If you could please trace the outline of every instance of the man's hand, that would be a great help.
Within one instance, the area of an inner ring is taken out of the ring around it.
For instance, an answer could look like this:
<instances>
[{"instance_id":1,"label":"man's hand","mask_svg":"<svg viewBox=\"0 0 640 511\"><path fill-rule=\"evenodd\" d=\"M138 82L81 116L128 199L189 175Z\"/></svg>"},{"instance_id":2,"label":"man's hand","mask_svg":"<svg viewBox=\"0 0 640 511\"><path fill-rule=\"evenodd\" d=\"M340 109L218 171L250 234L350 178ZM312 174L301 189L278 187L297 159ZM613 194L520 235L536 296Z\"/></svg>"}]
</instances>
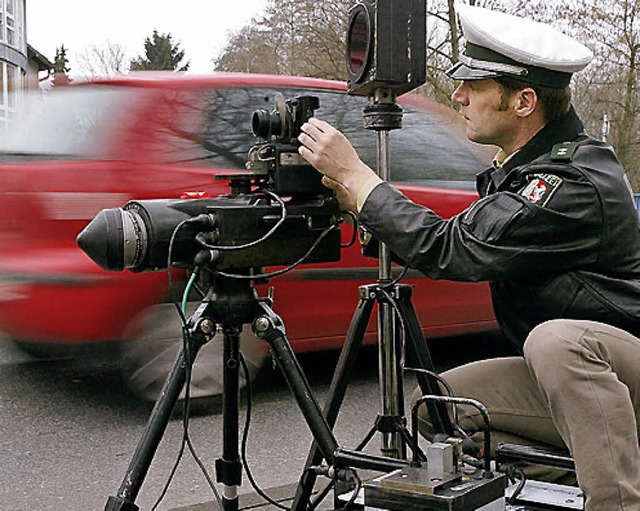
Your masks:
<instances>
[{"instance_id":1,"label":"man's hand","mask_svg":"<svg viewBox=\"0 0 640 511\"><path fill-rule=\"evenodd\" d=\"M342 211L350 211L357 214L357 208L355 199L351 197L351 196L347 190L342 184L325 175L322 179L322 183L328 188L334 191L340 205ZM352 218L348 215L343 215L346 225L353 225Z\"/></svg>"},{"instance_id":2,"label":"man's hand","mask_svg":"<svg viewBox=\"0 0 640 511\"><path fill-rule=\"evenodd\" d=\"M302 132L298 138L301 144L299 152L306 160L324 175L323 184L335 191L342 207L357 214L356 205L356 199L360 190L371 177L377 174L361 160L350 142L344 135L329 124L316 118L311 118L301 128Z\"/></svg>"}]
</instances>

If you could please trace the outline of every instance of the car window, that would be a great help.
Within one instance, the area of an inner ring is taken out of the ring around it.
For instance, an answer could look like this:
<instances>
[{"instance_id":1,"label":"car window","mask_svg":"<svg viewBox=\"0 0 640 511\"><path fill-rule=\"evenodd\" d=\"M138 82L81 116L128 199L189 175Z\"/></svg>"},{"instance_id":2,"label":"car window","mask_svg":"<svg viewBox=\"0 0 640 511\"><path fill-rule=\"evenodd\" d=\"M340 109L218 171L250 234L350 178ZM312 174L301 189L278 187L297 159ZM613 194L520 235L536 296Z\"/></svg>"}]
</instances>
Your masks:
<instances>
[{"instance_id":1,"label":"car window","mask_svg":"<svg viewBox=\"0 0 640 511\"><path fill-rule=\"evenodd\" d=\"M33 92L26 95L21 114L0 139L0 161L20 159L38 159L38 155L43 159L77 159L95 156L101 141L109 133L109 124L118 122L113 112L126 111L128 105L134 104L139 99L134 89L125 90L102 86L70 87L50 92Z\"/></svg>"},{"instance_id":2,"label":"car window","mask_svg":"<svg viewBox=\"0 0 640 511\"><path fill-rule=\"evenodd\" d=\"M375 131L364 129L363 111L367 103L367 98L349 95L340 91L331 91L289 88L285 89L265 88L223 88L204 92L202 97L204 116L200 136L191 140L192 150L186 151L183 136L179 143L180 151L173 151L184 161L205 161L214 167L234 169L244 169L248 149L258 141L251 131L252 113L260 109L274 110L276 92L282 93L287 100L302 95L314 95L318 97L320 106L315 115L340 129L352 142L365 162L376 170L377 136ZM471 143L453 129L452 121L437 111L422 110L416 107L403 106L403 128L390 131L390 172L392 181L412 183L429 183L441 185L454 184L459 187L465 181L471 189L476 175L485 165L471 148ZM164 144L165 150L170 150L171 144Z\"/></svg>"},{"instance_id":3,"label":"car window","mask_svg":"<svg viewBox=\"0 0 640 511\"><path fill-rule=\"evenodd\" d=\"M320 105L315 115L337 127L350 139L365 162L373 168L377 168L377 135L375 131L365 129L363 113L368 101L366 97L348 95L344 92L303 88L243 87L196 89L159 89L152 95L147 89L93 85L60 89L47 93L27 95L22 115L6 136L0 137L0 161L13 161L17 159L47 159L116 158L143 157L169 163L203 165L218 168L244 170L249 148L258 142L251 129L252 115L257 110L274 111L276 93L281 93L287 100L302 95L316 95ZM403 105L402 129L391 130L389 137L391 181L472 188L476 173L484 167L467 139L453 128L451 116L425 102L425 107ZM136 116L140 118L134 125L121 121L127 115ZM113 142L118 134L135 143L123 144Z\"/></svg>"}]
</instances>

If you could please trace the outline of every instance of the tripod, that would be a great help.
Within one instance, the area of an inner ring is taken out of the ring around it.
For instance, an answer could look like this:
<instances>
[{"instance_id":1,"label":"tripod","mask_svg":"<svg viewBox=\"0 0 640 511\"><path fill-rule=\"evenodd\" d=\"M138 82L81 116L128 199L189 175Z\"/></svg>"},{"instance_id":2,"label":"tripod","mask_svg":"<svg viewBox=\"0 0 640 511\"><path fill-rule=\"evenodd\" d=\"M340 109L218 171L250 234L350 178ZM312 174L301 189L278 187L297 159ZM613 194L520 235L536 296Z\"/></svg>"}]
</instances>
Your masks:
<instances>
[{"instance_id":1,"label":"tripod","mask_svg":"<svg viewBox=\"0 0 640 511\"><path fill-rule=\"evenodd\" d=\"M418 318L411 302L411 286L399 285L392 280L390 248L383 243L378 244L379 263L378 268L379 278L377 283L359 287L359 302L352 319L330 388L324 411L328 425L334 426L346 392L349 378L357 357L374 304L378 304L378 326L379 378L381 397L381 413L376 419L373 426L356 451L362 450L377 431L382 434L381 452L389 458L406 459L406 445L413 445L413 449L418 449L417 440L408 432L404 415L403 372L405 341L409 341L409 345L418 368L435 371ZM402 126L402 109L395 103L395 95L391 89L382 88L376 90L364 112L365 128L377 131L377 157L378 175L385 181L389 181L389 132ZM319 464L322 460L321 450L317 444L313 444L308 455L303 474L299 482L292 509L302 511L307 507L316 479L315 472L306 469ZM445 407L440 403L431 402L427 405L436 433L452 434L453 428ZM423 395L440 395L440 389L435 378L419 372L417 378ZM401 325L404 336L399 331Z\"/></svg>"},{"instance_id":2,"label":"tripod","mask_svg":"<svg viewBox=\"0 0 640 511\"><path fill-rule=\"evenodd\" d=\"M222 325L223 337L223 453L215 462L216 480L224 486L222 501L224 511L238 511L238 487L241 482L241 465L238 444L239 400L239 338L243 324L252 324L256 334L269 343L275 360L280 368L312 433L315 443L324 459L331 465L347 467L376 467L381 470L390 471L406 466L407 462L353 452L340 448L316 400L287 340L282 320L271 308L271 299L260 299L252 286L251 280L226 277L216 277L207 295L187 322L187 346L182 348L156 402L116 495L108 497L104 511L139 511L135 502L184 384L189 368L201 347L214 336L217 324Z\"/></svg>"},{"instance_id":3,"label":"tripod","mask_svg":"<svg viewBox=\"0 0 640 511\"><path fill-rule=\"evenodd\" d=\"M258 298L249 278L215 276L207 295L184 327L186 342L178 356L154 407L117 494L108 498L104 511L137 511L136 499L184 384L191 364L202 346L213 338L217 325L221 325L223 334L223 454L215 461L216 480L224 486L222 503L224 511L237 511L242 469L238 446L239 398L239 337L243 324L251 324L255 333L268 343L312 434L314 442L294 503L294 509L303 509L313 488L316 472L307 469L324 459L333 469L334 478L349 482L348 472L339 468L361 468L382 471L391 471L408 466L405 447L412 442L402 413L403 403L401 378L403 346L395 320L400 321L412 346L417 365L425 370L434 368L415 312L410 301L411 291L409 286L399 286L391 281L390 251L381 243L380 252L380 279L376 285L360 287L360 302L356 310L330 391L330 398L324 414L315 399L286 337L283 322L271 308L271 300ZM373 306L377 302L379 312L380 356L380 372L382 396L382 412L366 441L378 430L384 434L383 457L340 448L332 430L346 390L347 381L365 331ZM370 127L379 131L379 167L388 168L388 129L398 126L398 106L384 94L379 94L383 101L374 104L368 113ZM441 403L428 405L438 431L450 433L452 429L446 410ZM418 380L424 394L439 394L439 388L434 377L418 374ZM417 442L414 438L412 444L417 450Z\"/></svg>"}]
</instances>

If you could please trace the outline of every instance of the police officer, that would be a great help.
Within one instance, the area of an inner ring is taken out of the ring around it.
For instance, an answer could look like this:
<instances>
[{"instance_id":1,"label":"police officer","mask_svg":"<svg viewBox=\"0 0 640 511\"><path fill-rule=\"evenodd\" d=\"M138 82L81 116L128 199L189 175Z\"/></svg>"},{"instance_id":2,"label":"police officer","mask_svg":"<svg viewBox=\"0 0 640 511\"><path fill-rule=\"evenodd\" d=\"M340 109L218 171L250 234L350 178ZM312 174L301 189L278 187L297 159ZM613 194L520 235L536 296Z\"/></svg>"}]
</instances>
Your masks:
<instances>
[{"instance_id":1,"label":"police officer","mask_svg":"<svg viewBox=\"0 0 640 511\"><path fill-rule=\"evenodd\" d=\"M458 62L447 74L460 82L451 99L459 104L469 140L499 147L493 166L477 175L477 188L481 198L460 214L445 220L428 208L414 204L362 162L346 137L324 121L312 117L302 128L300 154L324 174L324 183L335 190L343 206L358 214L361 223L374 237L388 245L393 252L430 278L460 281L489 281L495 313L501 329L523 356L480 361L443 373L457 395L479 399L489 408L495 440L567 447L574 458L578 483L585 494L587 511L640 510L640 451L637 444L640 406L640 321L640 241L637 216L626 177L611 147L588 136L571 104L570 78L589 63L593 55L585 46L544 24L476 7L458 5L458 13L466 47ZM461 417L461 426L472 433L481 430L482 420L470 411ZM433 433L427 412L422 410L420 429L427 437Z\"/></svg>"}]
</instances>

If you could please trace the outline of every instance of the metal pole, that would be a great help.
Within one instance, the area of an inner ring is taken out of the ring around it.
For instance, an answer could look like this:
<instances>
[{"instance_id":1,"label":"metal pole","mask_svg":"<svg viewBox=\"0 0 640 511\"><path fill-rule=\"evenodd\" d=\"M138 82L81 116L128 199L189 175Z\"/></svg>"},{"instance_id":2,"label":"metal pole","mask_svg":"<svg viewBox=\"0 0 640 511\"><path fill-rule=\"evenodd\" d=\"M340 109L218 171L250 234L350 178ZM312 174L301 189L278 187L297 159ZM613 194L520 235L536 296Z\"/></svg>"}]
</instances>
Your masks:
<instances>
[{"instance_id":1,"label":"metal pole","mask_svg":"<svg viewBox=\"0 0 640 511\"><path fill-rule=\"evenodd\" d=\"M379 373L381 412L382 416L403 416L404 403L401 361L404 348L398 345L400 336L396 335L395 314L391 305L384 300L378 302L378 327ZM396 104L394 90L382 88L376 90L365 110L365 128L377 130L377 173L383 181L390 181L389 130L401 128L402 109ZM383 432L381 450L386 457L406 458L406 448L400 432ZM384 243L379 242L378 284L383 285L391 282L391 251Z\"/></svg>"},{"instance_id":2,"label":"metal pole","mask_svg":"<svg viewBox=\"0 0 640 511\"><path fill-rule=\"evenodd\" d=\"M400 416L404 415L403 406L403 382L400 364L402 347L397 346L395 315L393 308L387 301L381 301L378 308L379 371L381 410L382 416ZM382 432L381 452L386 456L397 458L406 458L406 447L399 432ZM385 181L389 181L389 130L379 130L378 135L378 168L379 176ZM391 250L385 243L379 242L379 283L382 284L391 282Z\"/></svg>"}]
</instances>

